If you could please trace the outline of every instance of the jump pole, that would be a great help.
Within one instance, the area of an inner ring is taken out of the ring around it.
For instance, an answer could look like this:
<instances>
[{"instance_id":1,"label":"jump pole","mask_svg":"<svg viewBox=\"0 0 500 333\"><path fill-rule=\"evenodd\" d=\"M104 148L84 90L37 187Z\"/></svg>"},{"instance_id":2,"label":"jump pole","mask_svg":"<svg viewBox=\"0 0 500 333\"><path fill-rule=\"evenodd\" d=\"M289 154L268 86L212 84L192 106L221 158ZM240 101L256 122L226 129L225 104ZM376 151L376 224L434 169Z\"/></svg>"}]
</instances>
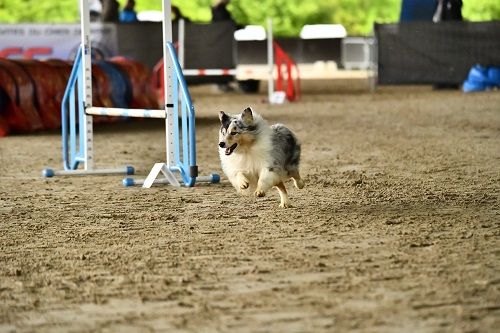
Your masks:
<instances>
[{"instance_id":1,"label":"jump pole","mask_svg":"<svg viewBox=\"0 0 500 333\"><path fill-rule=\"evenodd\" d=\"M270 104L273 104L274 84L274 78L273 71L274 73L273 44L273 34L272 19L268 17L267 22L267 50L268 72L268 100Z\"/></svg>"},{"instance_id":2,"label":"jump pole","mask_svg":"<svg viewBox=\"0 0 500 333\"><path fill-rule=\"evenodd\" d=\"M163 50L165 93L165 104L162 110L112 108L92 107L92 86L91 57L90 24L89 5L87 0L80 0L81 28L81 42L64 96L61 110L62 114L62 141L64 170L45 169L42 174L46 177L75 175L134 174L134 168L130 166L115 168L95 169L93 151L93 115L108 116L120 116L150 118L165 118L166 162L156 163L145 180L135 180L129 177L123 180L124 186L139 185L146 188L156 183L166 183L176 186L180 186L182 181L186 186L194 186L196 180L215 183L220 181L220 177L214 173L209 176L199 177L196 162L195 118L194 109L188 89L172 43L171 8L170 0L162 0L163 14ZM163 174L164 178L157 179L159 174ZM83 169L78 169L79 164L83 164ZM181 131L179 127L179 120L181 120ZM78 113L78 122L75 120Z\"/></svg>"},{"instance_id":3,"label":"jump pole","mask_svg":"<svg viewBox=\"0 0 500 333\"><path fill-rule=\"evenodd\" d=\"M181 18L181 19L178 20L178 43L179 61L181 68L184 69L185 50L184 46L185 40L185 20Z\"/></svg>"}]
</instances>

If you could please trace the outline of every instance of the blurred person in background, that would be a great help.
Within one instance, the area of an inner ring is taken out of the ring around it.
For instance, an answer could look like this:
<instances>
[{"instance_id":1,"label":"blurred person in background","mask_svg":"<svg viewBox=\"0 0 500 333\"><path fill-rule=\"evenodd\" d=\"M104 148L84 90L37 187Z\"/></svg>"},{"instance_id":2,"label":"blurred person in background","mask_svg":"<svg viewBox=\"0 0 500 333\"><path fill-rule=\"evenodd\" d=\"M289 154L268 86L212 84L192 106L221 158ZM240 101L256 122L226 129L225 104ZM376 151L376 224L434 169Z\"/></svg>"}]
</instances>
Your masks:
<instances>
[{"instance_id":1,"label":"blurred person in background","mask_svg":"<svg viewBox=\"0 0 500 333\"><path fill-rule=\"evenodd\" d=\"M97 22L101 21L102 4L101 3L99 0L91 0L89 1L90 21L93 22Z\"/></svg>"},{"instance_id":2,"label":"blurred person in background","mask_svg":"<svg viewBox=\"0 0 500 333\"><path fill-rule=\"evenodd\" d=\"M101 18L102 22L115 22L115 23L119 22L119 3L115 0L100 0L102 4L102 14Z\"/></svg>"},{"instance_id":3,"label":"blurred person in background","mask_svg":"<svg viewBox=\"0 0 500 333\"><path fill-rule=\"evenodd\" d=\"M227 6L230 2L230 0L220 0L215 6L211 7L212 19L212 23L220 22L229 21L233 22L236 30L236 24L230 13L227 9ZM230 83L221 83L217 85L219 90L225 92L234 91L235 89L228 84Z\"/></svg>"},{"instance_id":4,"label":"blurred person in background","mask_svg":"<svg viewBox=\"0 0 500 333\"><path fill-rule=\"evenodd\" d=\"M438 0L437 7L433 17L433 22L448 21L462 21L463 19L461 9L462 11L462 0Z\"/></svg>"},{"instance_id":5,"label":"blurred person in background","mask_svg":"<svg viewBox=\"0 0 500 333\"><path fill-rule=\"evenodd\" d=\"M417 21L432 21L435 12L437 7L437 0L403 0L402 3L400 17L400 22Z\"/></svg>"},{"instance_id":6,"label":"blurred person in background","mask_svg":"<svg viewBox=\"0 0 500 333\"><path fill-rule=\"evenodd\" d=\"M135 1L133 0L127 0L124 9L120 12L119 19L120 22L125 23L138 22L137 15L137 14L134 8L135 8Z\"/></svg>"},{"instance_id":7,"label":"blurred person in background","mask_svg":"<svg viewBox=\"0 0 500 333\"><path fill-rule=\"evenodd\" d=\"M230 0L220 0L216 5L211 8L212 16L212 22L229 21L234 21L232 17L230 12L227 10L227 6L230 2Z\"/></svg>"},{"instance_id":8,"label":"blurred person in background","mask_svg":"<svg viewBox=\"0 0 500 333\"><path fill-rule=\"evenodd\" d=\"M447 21L462 21L463 19L461 9L462 11L462 0L438 0L437 7L433 17L433 22L437 23ZM443 83L438 84L434 85L434 89L459 89L461 85L457 84Z\"/></svg>"}]
</instances>

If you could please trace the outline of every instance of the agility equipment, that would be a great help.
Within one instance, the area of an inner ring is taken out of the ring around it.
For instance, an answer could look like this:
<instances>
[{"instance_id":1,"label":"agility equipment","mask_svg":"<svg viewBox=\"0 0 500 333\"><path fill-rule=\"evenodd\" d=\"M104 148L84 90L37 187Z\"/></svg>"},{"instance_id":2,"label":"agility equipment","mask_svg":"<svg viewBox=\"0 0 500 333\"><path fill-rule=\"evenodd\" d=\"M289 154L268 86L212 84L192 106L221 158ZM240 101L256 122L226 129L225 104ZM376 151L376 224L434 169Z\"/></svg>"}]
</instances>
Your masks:
<instances>
[{"instance_id":1,"label":"agility equipment","mask_svg":"<svg viewBox=\"0 0 500 333\"><path fill-rule=\"evenodd\" d=\"M214 183L219 181L219 177L213 174L209 176L199 177L196 156L195 118L194 107L181 70L172 41L171 12L171 4L169 0L163 0L163 52L164 80L166 84L164 108L160 110L156 109L130 109L123 107L114 108L93 106L92 73L89 8L88 0L80 0L81 26L81 44L76 56L73 67L64 96L61 110L62 132L62 150L64 170L44 169L43 174L46 178L61 175L134 174L134 168L130 166L119 168L96 169L94 165L93 142L93 116L115 116L165 119L166 155L166 162L156 163L145 180L123 179L123 185L128 186L140 184L146 188L155 183L168 183L178 187L182 183L186 186L194 186L196 181L202 181ZM109 73L113 71L109 63L100 63L100 68ZM157 179L159 174L163 174L164 178ZM77 168L83 163L83 169Z\"/></svg>"},{"instance_id":2,"label":"agility equipment","mask_svg":"<svg viewBox=\"0 0 500 333\"><path fill-rule=\"evenodd\" d=\"M6 59L0 59L0 67L2 67L10 74L13 79L16 92L13 107L18 108L24 116L24 123L18 122L19 128L22 132L38 130L42 129L44 125L34 103L34 93L35 89L32 80L26 70L17 63Z\"/></svg>"},{"instance_id":3,"label":"agility equipment","mask_svg":"<svg viewBox=\"0 0 500 333\"><path fill-rule=\"evenodd\" d=\"M41 119L44 129L48 129L53 130L59 128L61 123L60 118L60 104L53 98L56 94L54 90L57 85L56 81L60 76L51 74L51 66L48 64L40 61L30 60L15 62L23 68L30 77L32 81L34 89L33 94L29 99L35 101L34 105L36 106L37 112Z\"/></svg>"},{"instance_id":4,"label":"agility equipment","mask_svg":"<svg viewBox=\"0 0 500 333\"><path fill-rule=\"evenodd\" d=\"M291 57L282 49L278 43L273 40L272 20L268 19L267 37L268 67L268 95L269 103L274 104L280 104L284 102L285 98L290 102L297 101L300 97L300 77L298 67ZM274 66L276 66L276 84L274 84ZM283 65L286 68L283 70Z\"/></svg>"},{"instance_id":5,"label":"agility equipment","mask_svg":"<svg viewBox=\"0 0 500 333\"><path fill-rule=\"evenodd\" d=\"M31 125L25 113L19 107L17 102L18 98L18 91L16 81L11 73L5 67L0 64L0 85L1 105L0 112L3 120L2 123L2 136L6 135L10 132L18 131L19 132L31 130Z\"/></svg>"},{"instance_id":6,"label":"agility equipment","mask_svg":"<svg viewBox=\"0 0 500 333\"><path fill-rule=\"evenodd\" d=\"M62 93L66 84L67 78L63 78L63 72L59 69L64 67L71 71L70 65L61 61L62 65L57 61L46 61L19 59L0 59L0 95L4 95L0 102L0 109L9 128L8 133L27 133L42 130L53 130L60 127Z\"/></svg>"},{"instance_id":7,"label":"agility equipment","mask_svg":"<svg viewBox=\"0 0 500 333\"><path fill-rule=\"evenodd\" d=\"M138 62L122 57L114 57L109 60L113 64L123 71L126 75L131 89L130 103L129 107L134 108L158 108L159 106L154 96L154 93L150 84L151 72L146 66Z\"/></svg>"},{"instance_id":8,"label":"agility equipment","mask_svg":"<svg viewBox=\"0 0 500 333\"><path fill-rule=\"evenodd\" d=\"M300 97L300 77L298 68L296 64L285 52L277 43L273 43L274 45L275 58L275 62L277 70L276 87L276 92L284 92L286 97L288 101L292 102L298 100ZM283 66L285 66L285 73L283 73ZM293 77L293 73L295 73L295 80ZM285 85L285 80L286 82L286 88Z\"/></svg>"},{"instance_id":9,"label":"agility equipment","mask_svg":"<svg viewBox=\"0 0 500 333\"><path fill-rule=\"evenodd\" d=\"M274 56L273 51L274 51L273 46L273 40L272 19L268 17L267 22L267 49L268 71L268 100L272 105L274 93L274 77L273 70L274 72L273 59Z\"/></svg>"}]
</instances>

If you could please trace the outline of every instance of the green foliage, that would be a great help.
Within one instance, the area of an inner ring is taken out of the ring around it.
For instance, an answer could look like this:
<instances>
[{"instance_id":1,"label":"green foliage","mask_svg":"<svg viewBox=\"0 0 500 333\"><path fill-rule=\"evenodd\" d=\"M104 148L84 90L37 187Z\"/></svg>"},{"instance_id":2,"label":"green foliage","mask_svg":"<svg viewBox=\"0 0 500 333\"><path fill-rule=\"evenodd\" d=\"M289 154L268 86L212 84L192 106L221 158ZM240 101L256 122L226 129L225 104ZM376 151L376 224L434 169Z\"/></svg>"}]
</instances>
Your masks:
<instances>
[{"instance_id":1,"label":"green foliage","mask_svg":"<svg viewBox=\"0 0 500 333\"><path fill-rule=\"evenodd\" d=\"M483 21L500 20L500 0L463 0L464 4L462 12L465 19L472 21Z\"/></svg>"},{"instance_id":2,"label":"green foliage","mask_svg":"<svg viewBox=\"0 0 500 333\"><path fill-rule=\"evenodd\" d=\"M396 22L399 17L402 0L316 0L312 1L296 0L233 0L228 7L236 21L241 25L254 24L266 25L267 18L273 18L274 33L279 36L297 36L304 24L337 23L343 24L351 35L370 35L374 22ZM5 23L30 22L73 22L78 21L78 0L0 0L0 22ZM463 14L465 19L473 21L492 20L500 20L500 0L464 0ZM172 0L173 5L177 6L185 16L196 22L209 22L211 18L210 7L217 1L213 0ZM161 10L161 0L136 0L136 11L151 10ZM119 0L122 6L126 0Z\"/></svg>"},{"instance_id":3,"label":"green foliage","mask_svg":"<svg viewBox=\"0 0 500 333\"><path fill-rule=\"evenodd\" d=\"M171 2L173 6L177 6L180 10L183 15L191 20L195 22L209 22L211 19L211 11L210 9L213 2L212 0L192 0L188 1L178 0L172 0ZM146 10L162 10L162 1L158 0L136 0L136 11L140 12ZM123 6L126 2L126 0L117 0Z\"/></svg>"},{"instance_id":4,"label":"green foliage","mask_svg":"<svg viewBox=\"0 0 500 333\"><path fill-rule=\"evenodd\" d=\"M183 15L187 17L191 20L195 22L209 22L211 19L211 10L212 0L193 0L189 1L181 0L173 0L172 4L178 7ZM145 0L150 1L152 0Z\"/></svg>"},{"instance_id":5,"label":"green foliage","mask_svg":"<svg viewBox=\"0 0 500 333\"><path fill-rule=\"evenodd\" d=\"M383 22L396 22L399 16L401 0L380 0L376 2L369 0L317 0L313 1L293 0L263 0L259 1L251 0L233 0L228 7L237 23L241 25L254 24L266 26L267 18L273 18L274 33L279 36L297 36L304 24L337 23L342 23L351 34L367 34L371 32L374 21ZM212 0L194 0L190 1L172 0L173 4L179 7L183 14L193 21L206 22L211 20L210 6L216 2ZM158 0L137 0L137 10L152 9L161 10L161 5ZM126 0L120 0L123 4Z\"/></svg>"},{"instance_id":6,"label":"green foliage","mask_svg":"<svg viewBox=\"0 0 500 333\"><path fill-rule=\"evenodd\" d=\"M251 0L239 0L231 3L229 8L232 12L235 19L238 23L244 25L249 24L266 25L267 18L273 18L273 30L276 35L298 35L302 26L308 23L331 23L332 0L307 1L291 0L283 0L261 1L259 6L255 6L255 1Z\"/></svg>"},{"instance_id":7,"label":"green foliage","mask_svg":"<svg viewBox=\"0 0 500 333\"><path fill-rule=\"evenodd\" d=\"M371 33L375 22L384 23L397 22L399 18L401 4L401 0L379 0L375 2L370 0L335 0L335 7L331 19L331 23L340 23L345 26L350 35L366 35Z\"/></svg>"},{"instance_id":8,"label":"green foliage","mask_svg":"<svg viewBox=\"0 0 500 333\"><path fill-rule=\"evenodd\" d=\"M0 22L5 23L32 22L74 22L78 16L78 4L76 0L59 0L55 1L49 0L0 0Z\"/></svg>"}]
</instances>

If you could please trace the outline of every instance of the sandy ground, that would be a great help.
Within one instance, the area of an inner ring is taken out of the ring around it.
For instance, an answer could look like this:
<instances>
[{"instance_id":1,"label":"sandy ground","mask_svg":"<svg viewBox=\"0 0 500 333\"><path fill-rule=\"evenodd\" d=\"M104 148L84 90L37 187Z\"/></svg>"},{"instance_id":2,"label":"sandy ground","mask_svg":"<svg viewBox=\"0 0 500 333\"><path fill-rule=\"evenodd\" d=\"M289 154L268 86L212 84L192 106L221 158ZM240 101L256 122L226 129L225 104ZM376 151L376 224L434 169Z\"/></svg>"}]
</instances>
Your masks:
<instances>
[{"instance_id":1,"label":"sandy ground","mask_svg":"<svg viewBox=\"0 0 500 333\"><path fill-rule=\"evenodd\" d=\"M218 111L238 112L250 104L271 122L283 122L296 132L303 144L301 172L307 184L303 191L288 187L294 208L278 209L278 194L273 190L266 198L239 197L225 179L221 184L188 188L156 187L152 189L123 188L120 176L104 176L42 179L41 169L61 166L59 132L0 138L0 332L468 332L499 332L500 322L500 92L466 95L458 91L433 91L429 88L383 88L372 95L361 85L323 81L307 87L300 103L272 107L261 102L263 95L213 94L210 89L192 89L198 113L198 160L201 173L221 172L217 153ZM142 176L164 156L162 120L96 126L96 165L104 167L133 164Z\"/></svg>"}]
</instances>

